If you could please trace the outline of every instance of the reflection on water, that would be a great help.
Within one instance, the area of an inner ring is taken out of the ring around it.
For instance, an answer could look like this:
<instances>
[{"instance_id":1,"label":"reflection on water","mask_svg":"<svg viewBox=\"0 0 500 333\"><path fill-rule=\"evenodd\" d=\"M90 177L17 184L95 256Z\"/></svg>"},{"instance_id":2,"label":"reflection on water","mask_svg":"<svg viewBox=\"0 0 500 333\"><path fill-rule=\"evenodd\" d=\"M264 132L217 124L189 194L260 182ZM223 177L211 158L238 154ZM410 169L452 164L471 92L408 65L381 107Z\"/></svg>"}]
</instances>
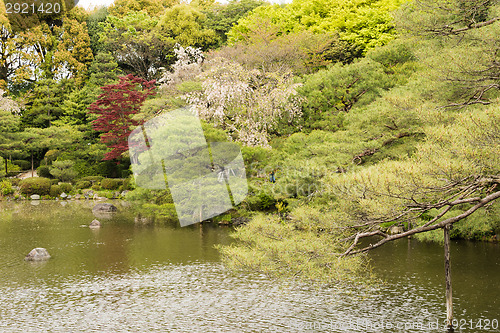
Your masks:
<instances>
[{"instance_id":1,"label":"reflection on water","mask_svg":"<svg viewBox=\"0 0 500 333\"><path fill-rule=\"evenodd\" d=\"M257 275L235 276L227 273L221 266L213 244L229 243L228 229L195 225L188 228L166 225L147 226L134 224L134 217L127 206L119 206L119 212L112 219L103 221L102 229L94 230L83 227L92 221L92 203L70 202L64 207L54 202L42 202L37 207L26 203L0 203L0 294L0 332L299 332L445 332L432 326L437 321L442 328L444 310L443 267L441 246L404 240L383 247L372 254L375 271L388 282L381 287L366 289L316 289L305 286L287 286ZM454 292L457 318L466 320L499 319L499 287L500 265L497 244L459 242L452 245ZM43 263L27 263L22 258L36 246L46 247L54 258ZM496 330L466 329L455 332L500 332Z\"/></svg>"}]
</instances>

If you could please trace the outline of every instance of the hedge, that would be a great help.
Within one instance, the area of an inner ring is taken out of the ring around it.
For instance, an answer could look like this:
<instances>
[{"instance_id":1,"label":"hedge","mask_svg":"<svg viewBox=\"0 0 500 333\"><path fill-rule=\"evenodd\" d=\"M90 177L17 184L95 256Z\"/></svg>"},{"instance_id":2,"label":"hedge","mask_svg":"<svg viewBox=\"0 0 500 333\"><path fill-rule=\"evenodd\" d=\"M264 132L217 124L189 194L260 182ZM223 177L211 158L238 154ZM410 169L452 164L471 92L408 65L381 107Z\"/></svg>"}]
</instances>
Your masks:
<instances>
[{"instance_id":1,"label":"hedge","mask_svg":"<svg viewBox=\"0 0 500 333\"><path fill-rule=\"evenodd\" d=\"M59 197L59 195L63 192L59 185L51 185L50 189L50 193L49 193L51 197Z\"/></svg>"},{"instance_id":2,"label":"hedge","mask_svg":"<svg viewBox=\"0 0 500 333\"><path fill-rule=\"evenodd\" d=\"M21 181L19 185L20 187L20 191L22 194L29 195L35 194L42 195L48 195L50 191L51 184L50 179L41 177L30 177L32 178L27 178Z\"/></svg>"},{"instance_id":3,"label":"hedge","mask_svg":"<svg viewBox=\"0 0 500 333\"><path fill-rule=\"evenodd\" d=\"M42 165L37 168L37 173L39 177L50 178L52 178L52 176L50 172L50 168L47 166Z\"/></svg>"},{"instance_id":4,"label":"hedge","mask_svg":"<svg viewBox=\"0 0 500 333\"><path fill-rule=\"evenodd\" d=\"M101 187L104 189L111 190L115 190L119 188L123 183L123 180L119 179L112 179L106 178L101 181Z\"/></svg>"},{"instance_id":5,"label":"hedge","mask_svg":"<svg viewBox=\"0 0 500 333\"><path fill-rule=\"evenodd\" d=\"M23 170L27 170L31 169L31 163L29 161L23 160L16 160L12 161L12 164L17 165Z\"/></svg>"},{"instance_id":6,"label":"hedge","mask_svg":"<svg viewBox=\"0 0 500 333\"><path fill-rule=\"evenodd\" d=\"M67 194L68 194L72 191L73 187L70 183L61 183L60 185L59 183L59 188L60 186L61 190Z\"/></svg>"}]
</instances>

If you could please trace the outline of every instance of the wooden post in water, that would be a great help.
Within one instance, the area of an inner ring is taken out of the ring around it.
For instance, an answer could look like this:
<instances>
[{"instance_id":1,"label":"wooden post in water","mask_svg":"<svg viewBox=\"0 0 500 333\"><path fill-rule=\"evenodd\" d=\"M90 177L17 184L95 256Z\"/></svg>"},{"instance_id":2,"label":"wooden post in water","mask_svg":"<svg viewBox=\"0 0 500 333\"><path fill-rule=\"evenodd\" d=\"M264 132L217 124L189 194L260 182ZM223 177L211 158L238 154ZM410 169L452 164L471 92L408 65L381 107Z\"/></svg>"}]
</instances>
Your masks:
<instances>
[{"instance_id":1,"label":"wooden post in water","mask_svg":"<svg viewBox=\"0 0 500 333\"><path fill-rule=\"evenodd\" d=\"M452 289L451 278L450 255L450 239L449 232L451 228L451 225L447 225L443 228L444 232L444 248L445 270L446 292L446 312L447 316L446 321L448 330L453 331L453 326L452 322L453 318L453 312Z\"/></svg>"}]
</instances>

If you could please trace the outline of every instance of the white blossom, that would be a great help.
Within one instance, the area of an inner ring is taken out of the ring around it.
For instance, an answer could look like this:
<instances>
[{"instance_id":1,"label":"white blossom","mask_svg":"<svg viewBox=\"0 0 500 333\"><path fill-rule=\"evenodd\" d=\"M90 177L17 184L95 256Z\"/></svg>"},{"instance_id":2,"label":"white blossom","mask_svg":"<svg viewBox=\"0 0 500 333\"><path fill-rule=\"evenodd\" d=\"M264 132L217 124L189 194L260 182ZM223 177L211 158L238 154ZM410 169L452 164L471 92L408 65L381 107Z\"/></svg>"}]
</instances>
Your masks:
<instances>
[{"instance_id":1,"label":"white blossom","mask_svg":"<svg viewBox=\"0 0 500 333\"><path fill-rule=\"evenodd\" d=\"M296 89L298 85L293 83L291 74L266 73L256 70L247 70L237 63L218 57L207 64L208 69L197 76L202 82L202 90L184 94L183 99L196 110L197 114L203 119L229 131L235 139L249 146L269 146L269 132L275 129L279 123L287 122L290 124L301 115L301 99L297 94Z\"/></svg>"}]
</instances>

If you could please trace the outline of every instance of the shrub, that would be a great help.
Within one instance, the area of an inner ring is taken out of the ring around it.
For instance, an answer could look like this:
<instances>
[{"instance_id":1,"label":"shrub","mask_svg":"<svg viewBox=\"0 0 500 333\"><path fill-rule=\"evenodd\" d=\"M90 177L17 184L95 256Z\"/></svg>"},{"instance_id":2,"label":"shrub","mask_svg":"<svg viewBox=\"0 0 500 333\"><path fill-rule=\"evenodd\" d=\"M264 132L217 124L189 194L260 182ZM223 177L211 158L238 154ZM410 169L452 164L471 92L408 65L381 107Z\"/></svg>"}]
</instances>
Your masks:
<instances>
[{"instance_id":1,"label":"shrub","mask_svg":"<svg viewBox=\"0 0 500 333\"><path fill-rule=\"evenodd\" d=\"M56 158L60 155L60 151L58 150L51 150L47 151L44 157L47 163L51 163L56 160Z\"/></svg>"},{"instance_id":2,"label":"shrub","mask_svg":"<svg viewBox=\"0 0 500 333\"><path fill-rule=\"evenodd\" d=\"M27 170L31 169L31 163L29 161L21 160L14 160L12 163L15 165L19 166L22 170Z\"/></svg>"},{"instance_id":3,"label":"shrub","mask_svg":"<svg viewBox=\"0 0 500 333\"><path fill-rule=\"evenodd\" d=\"M246 201L249 206L250 210L264 211L274 209L275 207L276 201L273 197L266 193L262 192L255 196L251 196L246 199Z\"/></svg>"},{"instance_id":4,"label":"shrub","mask_svg":"<svg viewBox=\"0 0 500 333\"><path fill-rule=\"evenodd\" d=\"M49 194L51 185L50 179L45 178L41 177L34 177L30 178L26 178L20 182L20 191L22 194L29 195L36 194L41 195L45 195Z\"/></svg>"},{"instance_id":5,"label":"shrub","mask_svg":"<svg viewBox=\"0 0 500 333\"><path fill-rule=\"evenodd\" d=\"M90 188L92 185L93 184L89 181L83 180L81 180L76 183L76 188L79 189Z\"/></svg>"},{"instance_id":6,"label":"shrub","mask_svg":"<svg viewBox=\"0 0 500 333\"><path fill-rule=\"evenodd\" d=\"M12 185L13 186L18 186L21 180L22 179L16 178L10 178L8 179Z\"/></svg>"},{"instance_id":7,"label":"shrub","mask_svg":"<svg viewBox=\"0 0 500 333\"><path fill-rule=\"evenodd\" d=\"M59 184L59 185L62 191L66 193L70 193L73 189L73 186L69 183L63 183Z\"/></svg>"},{"instance_id":8,"label":"shrub","mask_svg":"<svg viewBox=\"0 0 500 333\"><path fill-rule=\"evenodd\" d=\"M21 171L21 167L12 163L9 159L7 162L7 166L8 174L14 174L14 175ZM5 162L3 162L2 164L3 166ZM2 171L0 172L4 172L2 167Z\"/></svg>"},{"instance_id":9,"label":"shrub","mask_svg":"<svg viewBox=\"0 0 500 333\"><path fill-rule=\"evenodd\" d=\"M128 178L123 181L122 190L131 190L132 188L132 183L130 178Z\"/></svg>"},{"instance_id":10,"label":"shrub","mask_svg":"<svg viewBox=\"0 0 500 333\"><path fill-rule=\"evenodd\" d=\"M14 188L13 190L11 182L5 179L1 181L0 182L0 194L3 195L8 195L14 193Z\"/></svg>"},{"instance_id":11,"label":"shrub","mask_svg":"<svg viewBox=\"0 0 500 333\"><path fill-rule=\"evenodd\" d=\"M80 178L80 181L88 181L92 183L92 184L99 183L105 177L99 176L88 176Z\"/></svg>"},{"instance_id":12,"label":"shrub","mask_svg":"<svg viewBox=\"0 0 500 333\"><path fill-rule=\"evenodd\" d=\"M58 197L63 191L59 185L51 185L49 194L50 194L51 197Z\"/></svg>"},{"instance_id":13,"label":"shrub","mask_svg":"<svg viewBox=\"0 0 500 333\"><path fill-rule=\"evenodd\" d=\"M106 178L101 181L101 187L104 189L110 190L114 190L118 189L119 186L122 185L123 181L120 179L112 179Z\"/></svg>"},{"instance_id":14,"label":"shrub","mask_svg":"<svg viewBox=\"0 0 500 333\"><path fill-rule=\"evenodd\" d=\"M73 168L74 162L69 160L65 160L63 161L55 161L50 169L50 173L55 177L60 179L63 181L70 181L76 177L77 173Z\"/></svg>"},{"instance_id":15,"label":"shrub","mask_svg":"<svg viewBox=\"0 0 500 333\"><path fill-rule=\"evenodd\" d=\"M42 166L44 165L37 167L37 173L39 177L50 178L52 178L52 176L50 172L50 168L47 166Z\"/></svg>"},{"instance_id":16,"label":"shrub","mask_svg":"<svg viewBox=\"0 0 500 333\"><path fill-rule=\"evenodd\" d=\"M61 181L58 179L51 179L51 184L54 185L59 185L57 184Z\"/></svg>"},{"instance_id":17,"label":"shrub","mask_svg":"<svg viewBox=\"0 0 500 333\"><path fill-rule=\"evenodd\" d=\"M95 184L93 185L92 185L91 189L95 191L97 191L101 189L101 187L99 185Z\"/></svg>"}]
</instances>

